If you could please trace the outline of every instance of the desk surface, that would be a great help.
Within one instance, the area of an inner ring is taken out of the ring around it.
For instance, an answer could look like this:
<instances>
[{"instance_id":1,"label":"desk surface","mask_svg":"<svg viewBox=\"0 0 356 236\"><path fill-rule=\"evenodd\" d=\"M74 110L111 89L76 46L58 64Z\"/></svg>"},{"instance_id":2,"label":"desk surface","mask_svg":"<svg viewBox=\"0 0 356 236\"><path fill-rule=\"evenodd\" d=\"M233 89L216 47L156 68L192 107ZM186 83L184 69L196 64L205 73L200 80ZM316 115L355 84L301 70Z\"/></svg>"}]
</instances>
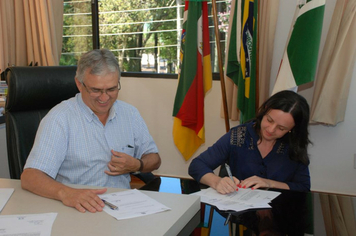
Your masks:
<instances>
[{"instance_id":1,"label":"desk surface","mask_svg":"<svg viewBox=\"0 0 356 236\"><path fill-rule=\"evenodd\" d=\"M200 221L200 201L198 197L186 194L199 191L202 186L193 180L163 177L156 179L141 189L144 193L171 208L170 211L128 220L118 221L105 212L95 213L80 213L75 209L64 206L61 202L41 197L21 189L19 180L0 179L0 188L15 188L15 191L0 215L59 212L52 228L52 235L167 235L188 235L197 225ZM257 230L262 215L266 219L270 218L271 214L283 220L282 226L297 227L298 231L302 226L297 223L308 223L315 235L325 235L333 230L334 225L342 219L350 224L346 227L356 235L355 215L356 209L356 198L352 196L346 196L337 194L317 193L298 193L283 191L284 193L273 202L273 210L249 211L237 216L238 221L248 227ZM346 200L342 215L332 209L340 207L337 203ZM331 209L329 213L324 212L322 205L325 205L325 201L331 201L327 208ZM119 189L108 189L108 192L122 191ZM328 224L324 223L326 216ZM294 220L300 218L304 221ZM293 235L297 235L295 231ZM346 211L349 211L347 216Z\"/></svg>"},{"instance_id":2,"label":"desk surface","mask_svg":"<svg viewBox=\"0 0 356 236\"><path fill-rule=\"evenodd\" d=\"M26 214L37 214L42 213L57 212L58 214L52 228L52 235L111 235L152 235L156 236L161 235L189 235L187 233L196 227L200 221L200 198L192 195L186 195L148 191L142 191L149 196L172 209L172 210L160 213L127 220L123 220L119 221L104 212L92 213L79 213L76 209L65 206L58 201L38 196L22 189L19 180L4 179L0 179L0 188L14 188L15 190L13 194L1 212L1 215ZM123 191L123 189L108 188L108 193L119 191ZM186 225L192 226L187 230Z\"/></svg>"}]
</instances>

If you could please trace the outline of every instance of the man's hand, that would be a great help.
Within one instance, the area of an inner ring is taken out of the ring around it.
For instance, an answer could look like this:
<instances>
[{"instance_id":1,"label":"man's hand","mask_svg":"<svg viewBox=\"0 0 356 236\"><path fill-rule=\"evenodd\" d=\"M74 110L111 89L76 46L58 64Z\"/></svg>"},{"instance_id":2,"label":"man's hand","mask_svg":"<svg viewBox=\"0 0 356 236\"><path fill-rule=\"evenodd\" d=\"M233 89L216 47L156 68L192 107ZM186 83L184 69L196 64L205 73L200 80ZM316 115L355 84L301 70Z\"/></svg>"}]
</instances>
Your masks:
<instances>
[{"instance_id":1,"label":"man's hand","mask_svg":"<svg viewBox=\"0 0 356 236\"><path fill-rule=\"evenodd\" d=\"M137 159L125 153L113 151L112 149L111 153L112 152L111 160L108 164L108 167L110 171L105 171L106 174L111 175L119 175L137 171L140 167L140 161Z\"/></svg>"},{"instance_id":2,"label":"man's hand","mask_svg":"<svg viewBox=\"0 0 356 236\"><path fill-rule=\"evenodd\" d=\"M99 211L100 213L105 205L102 200L98 197L98 194L102 194L106 192L107 190L106 188L102 189L81 189L67 188L62 190L59 194L60 198L64 205L75 208L79 211L84 213L84 212L88 211L94 213Z\"/></svg>"}]
</instances>

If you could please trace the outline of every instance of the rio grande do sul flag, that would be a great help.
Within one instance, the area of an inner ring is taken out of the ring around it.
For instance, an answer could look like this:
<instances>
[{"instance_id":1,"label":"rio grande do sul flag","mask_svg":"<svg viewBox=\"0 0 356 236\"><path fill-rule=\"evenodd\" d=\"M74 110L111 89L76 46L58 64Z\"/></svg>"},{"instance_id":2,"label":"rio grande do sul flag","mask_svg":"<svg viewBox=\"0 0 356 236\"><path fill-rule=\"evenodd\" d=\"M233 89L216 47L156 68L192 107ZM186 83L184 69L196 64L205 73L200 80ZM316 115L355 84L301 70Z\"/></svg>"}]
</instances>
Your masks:
<instances>
[{"instance_id":1,"label":"rio grande do sul flag","mask_svg":"<svg viewBox=\"0 0 356 236\"><path fill-rule=\"evenodd\" d=\"M205 93L212 88L212 74L210 54L207 1L185 1L185 7L181 42L180 63L180 69L178 77L178 84L173 111L174 120L173 129L173 139L176 146L183 156L185 160L189 160L194 153L205 140L204 117L204 101Z\"/></svg>"},{"instance_id":2,"label":"rio grande do sul flag","mask_svg":"<svg viewBox=\"0 0 356 236\"><path fill-rule=\"evenodd\" d=\"M272 94L276 93L283 90L292 90L297 91L298 86L313 81L315 76L317 65L319 48L322 29L325 5L325 0L308 0L304 5L297 5L295 17L288 41L279 70Z\"/></svg>"}]
</instances>

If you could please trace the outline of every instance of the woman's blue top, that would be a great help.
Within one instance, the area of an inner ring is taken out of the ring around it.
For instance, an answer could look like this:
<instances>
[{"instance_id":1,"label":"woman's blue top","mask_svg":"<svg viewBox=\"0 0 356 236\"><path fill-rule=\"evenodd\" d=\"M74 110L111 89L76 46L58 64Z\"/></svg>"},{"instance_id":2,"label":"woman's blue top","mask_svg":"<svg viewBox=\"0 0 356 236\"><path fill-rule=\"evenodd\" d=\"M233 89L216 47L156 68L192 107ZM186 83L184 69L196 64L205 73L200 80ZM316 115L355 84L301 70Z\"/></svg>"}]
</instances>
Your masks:
<instances>
[{"instance_id":1,"label":"woman's blue top","mask_svg":"<svg viewBox=\"0 0 356 236\"><path fill-rule=\"evenodd\" d=\"M289 147L287 143L277 140L273 148L264 159L262 158L257 145L259 138L253 127L253 122L234 127L217 141L214 145L210 147L193 160L189 167L189 173L196 181L200 182L200 180L205 174L210 173L215 169L226 162L230 165L232 175L241 180L255 175L264 178L286 183L292 191L310 191L310 178L308 166L300 162L291 160L288 153Z\"/></svg>"}]
</instances>

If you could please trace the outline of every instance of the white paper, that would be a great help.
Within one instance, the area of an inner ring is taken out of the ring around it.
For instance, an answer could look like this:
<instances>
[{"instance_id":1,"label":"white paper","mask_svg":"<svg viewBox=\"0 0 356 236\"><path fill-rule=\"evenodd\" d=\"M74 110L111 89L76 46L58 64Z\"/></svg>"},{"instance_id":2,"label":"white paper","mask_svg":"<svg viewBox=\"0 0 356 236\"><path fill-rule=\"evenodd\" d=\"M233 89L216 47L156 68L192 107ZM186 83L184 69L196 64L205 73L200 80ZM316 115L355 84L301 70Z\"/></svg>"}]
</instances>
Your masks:
<instances>
[{"instance_id":1,"label":"white paper","mask_svg":"<svg viewBox=\"0 0 356 236\"><path fill-rule=\"evenodd\" d=\"M8 215L0 216L0 236L50 236L51 234L52 226L57 215L57 213L46 213L44 214L40 214L18 215Z\"/></svg>"},{"instance_id":2,"label":"white paper","mask_svg":"<svg viewBox=\"0 0 356 236\"><path fill-rule=\"evenodd\" d=\"M201 201L207 204L216 206L219 210L226 210L241 211L249 209L267 208L271 208L269 204L273 199L280 195L280 192L269 191L263 190L259 190L257 189L253 190L250 188L246 189L240 188L235 192L226 195L220 194L213 188L209 188L192 194L201 196Z\"/></svg>"},{"instance_id":3,"label":"white paper","mask_svg":"<svg viewBox=\"0 0 356 236\"><path fill-rule=\"evenodd\" d=\"M0 213L11 196L14 191L14 189L12 188L0 188Z\"/></svg>"},{"instance_id":4,"label":"white paper","mask_svg":"<svg viewBox=\"0 0 356 236\"><path fill-rule=\"evenodd\" d=\"M135 189L130 190L113 193L108 194L100 195L101 198L113 204L119 208L116 210L112 210L106 205L103 210L118 220L128 219L157 213L169 210L171 209L149 197L143 193Z\"/></svg>"}]
</instances>

